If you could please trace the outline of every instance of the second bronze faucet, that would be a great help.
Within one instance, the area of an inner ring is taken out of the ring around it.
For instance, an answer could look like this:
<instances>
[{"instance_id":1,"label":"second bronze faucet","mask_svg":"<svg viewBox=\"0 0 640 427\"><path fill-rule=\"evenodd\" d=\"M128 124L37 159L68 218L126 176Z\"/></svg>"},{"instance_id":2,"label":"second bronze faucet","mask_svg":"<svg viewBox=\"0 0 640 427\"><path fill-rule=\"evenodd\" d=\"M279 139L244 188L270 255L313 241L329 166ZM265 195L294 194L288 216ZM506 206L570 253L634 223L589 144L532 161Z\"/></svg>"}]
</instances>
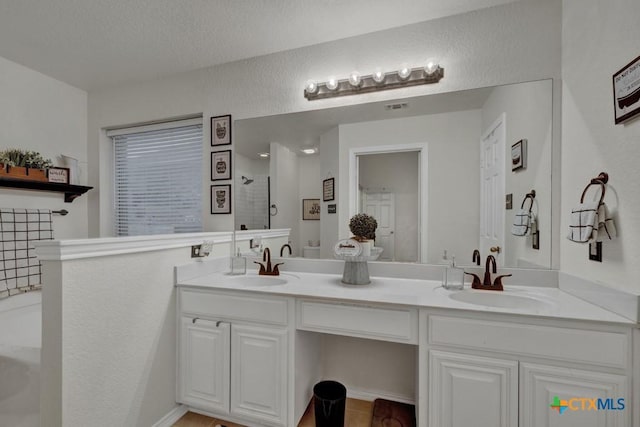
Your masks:
<instances>
[{"instance_id":1,"label":"second bronze faucet","mask_svg":"<svg viewBox=\"0 0 640 427\"><path fill-rule=\"evenodd\" d=\"M464 272L465 274L473 276L472 287L473 289L486 290L503 291L502 278L512 276L512 274L500 275L496 277L492 284L491 279L491 273L496 274L497 270L496 261L494 255L489 255L486 260L484 276L482 282L477 274ZM479 252L476 254L474 250L473 260L476 261L476 256L479 261Z\"/></svg>"}]
</instances>

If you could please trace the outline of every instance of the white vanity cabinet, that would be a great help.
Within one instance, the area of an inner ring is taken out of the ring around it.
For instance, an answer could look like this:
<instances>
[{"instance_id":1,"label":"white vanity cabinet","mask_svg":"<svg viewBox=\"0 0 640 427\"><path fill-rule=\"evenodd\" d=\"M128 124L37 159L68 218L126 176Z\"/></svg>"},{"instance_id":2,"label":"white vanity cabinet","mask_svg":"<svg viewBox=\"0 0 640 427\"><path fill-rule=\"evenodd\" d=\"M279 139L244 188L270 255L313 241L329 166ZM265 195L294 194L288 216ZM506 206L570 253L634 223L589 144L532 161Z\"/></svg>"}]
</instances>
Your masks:
<instances>
[{"instance_id":1,"label":"white vanity cabinet","mask_svg":"<svg viewBox=\"0 0 640 427\"><path fill-rule=\"evenodd\" d=\"M433 350L429 352L429 393L430 399L429 422L431 426L445 426L456 427L479 426L504 427L518 426L518 362L510 360L505 360Z\"/></svg>"},{"instance_id":2,"label":"white vanity cabinet","mask_svg":"<svg viewBox=\"0 0 640 427\"><path fill-rule=\"evenodd\" d=\"M436 310L423 312L421 325L426 333L424 344L428 349L425 353L428 360L427 385L423 386L428 392L428 418L430 427L460 427L469 425L498 427L622 427L631 425L631 333L629 329L615 325L589 324L566 321L470 313L452 316ZM616 408L618 398L625 398L626 410L595 410L589 407L589 399L599 398ZM577 398L562 415L551 407L556 396L568 403L571 398Z\"/></svg>"},{"instance_id":3,"label":"white vanity cabinet","mask_svg":"<svg viewBox=\"0 0 640 427\"><path fill-rule=\"evenodd\" d=\"M186 317L182 317L180 331L178 387L178 401L185 404L207 411L223 413L229 413L230 390L229 386L230 374L230 324L222 322Z\"/></svg>"},{"instance_id":4,"label":"white vanity cabinet","mask_svg":"<svg viewBox=\"0 0 640 427\"><path fill-rule=\"evenodd\" d=\"M288 303L286 299L253 296L249 294L242 296L221 292L180 288L178 292L178 313L180 321L179 335L177 401L192 407L219 416L230 414L232 418L262 425L277 426L287 426L288 335Z\"/></svg>"}]
</instances>

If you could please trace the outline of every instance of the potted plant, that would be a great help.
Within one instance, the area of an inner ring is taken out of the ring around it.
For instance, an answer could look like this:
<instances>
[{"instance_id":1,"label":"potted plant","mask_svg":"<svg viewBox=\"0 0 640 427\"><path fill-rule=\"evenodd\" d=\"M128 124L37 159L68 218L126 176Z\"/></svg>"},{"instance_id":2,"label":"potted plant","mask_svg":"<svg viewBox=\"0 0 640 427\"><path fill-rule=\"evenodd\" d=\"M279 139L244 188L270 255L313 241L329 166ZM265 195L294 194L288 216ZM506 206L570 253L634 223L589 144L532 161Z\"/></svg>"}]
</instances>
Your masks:
<instances>
[{"instance_id":1,"label":"potted plant","mask_svg":"<svg viewBox=\"0 0 640 427\"><path fill-rule=\"evenodd\" d=\"M375 236L375 231L378 225L376 219L369 215L364 213L359 213L352 217L349 222L349 227L353 235L353 239L359 242L363 245L363 255L369 255L374 244Z\"/></svg>"},{"instance_id":2,"label":"potted plant","mask_svg":"<svg viewBox=\"0 0 640 427\"><path fill-rule=\"evenodd\" d=\"M7 177L17 179L21 179L47 182L47 176L46 169L53 166L52 161L44 158L41 154L35 151L16 149L7 149L0 152L0 177Z\"/></svg>"}]
</instances>

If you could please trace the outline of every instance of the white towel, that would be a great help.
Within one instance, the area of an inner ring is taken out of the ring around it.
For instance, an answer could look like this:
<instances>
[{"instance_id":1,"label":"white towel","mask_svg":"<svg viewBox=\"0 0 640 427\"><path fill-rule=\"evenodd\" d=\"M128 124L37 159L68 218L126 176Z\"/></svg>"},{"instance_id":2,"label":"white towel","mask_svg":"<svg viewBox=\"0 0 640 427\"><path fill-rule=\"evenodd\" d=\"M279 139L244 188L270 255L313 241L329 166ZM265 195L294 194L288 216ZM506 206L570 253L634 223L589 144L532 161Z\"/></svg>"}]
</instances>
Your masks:
<instances>
[{"instance_id":1,"label":"white towel","mask_svg":"<svg viewBox=\"0 0 640 427\"><path fill-rule=\"evenodd\" d=\"M617 237L617 231L613 220L610 215L607 207L605 203L600 203L597 216L598 220L597 235L593 237L595 237L595 241L601 241L606 239L611 240Z\"/></svg>"},{"instance_id":2,"label":"white towel","mask_svg":"<svg viewBox=\"0 0 640 427\"><path fill-rule=\"evenodd\" d=\"M617 236L617 232L613 220L610 218L606 204L595 201L580 204L572 210L570 220L568 239L575 242L582 243L592 243L598 241L602 241L603 238L612 239Z\"/></svg>"},{"instance_id":3,"label":"white towel","mask_svg":"<svg viewBox=\"0 0 640 427\"><path fill-rule=\"evenodd\" d=\"M525 236L531 234L531 227L533 222L535 222L535 215L528 209L520 208L516 213L514 217L514 221L512 226L511 233L516 236Z\"/></svg>"}]
</instances>

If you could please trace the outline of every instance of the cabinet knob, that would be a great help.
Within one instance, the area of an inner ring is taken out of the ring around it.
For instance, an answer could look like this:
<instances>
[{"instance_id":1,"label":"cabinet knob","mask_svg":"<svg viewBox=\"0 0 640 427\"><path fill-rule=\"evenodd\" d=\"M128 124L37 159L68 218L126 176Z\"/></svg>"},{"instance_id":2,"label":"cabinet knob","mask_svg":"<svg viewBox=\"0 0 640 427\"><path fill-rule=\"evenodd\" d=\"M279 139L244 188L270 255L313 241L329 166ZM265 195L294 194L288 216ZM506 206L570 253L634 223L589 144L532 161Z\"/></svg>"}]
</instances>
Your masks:
<instances>
[{"instance_id":1,"label":"cabinet knob","mask_svg":"<svg viewBox=\"0 0 640 427\"><path fill-rule=\"evenodd\" d=\"M198 319L199 321L199 318L195 317L197 318L193 318L192 320L192 324L195 324Z\"/></svg>"},{"instance_id":2,"label":"cabinet knob","mask_svg":"<svg viewBox=\"0 0 640 427\"><path fill-rule=\"evenodd\" d=\"M498 253L498 255L501 251L501 250L500 246L493 246L495 247L490 247L490 251L494 253Z\"/></svg>"}]
</instances>

